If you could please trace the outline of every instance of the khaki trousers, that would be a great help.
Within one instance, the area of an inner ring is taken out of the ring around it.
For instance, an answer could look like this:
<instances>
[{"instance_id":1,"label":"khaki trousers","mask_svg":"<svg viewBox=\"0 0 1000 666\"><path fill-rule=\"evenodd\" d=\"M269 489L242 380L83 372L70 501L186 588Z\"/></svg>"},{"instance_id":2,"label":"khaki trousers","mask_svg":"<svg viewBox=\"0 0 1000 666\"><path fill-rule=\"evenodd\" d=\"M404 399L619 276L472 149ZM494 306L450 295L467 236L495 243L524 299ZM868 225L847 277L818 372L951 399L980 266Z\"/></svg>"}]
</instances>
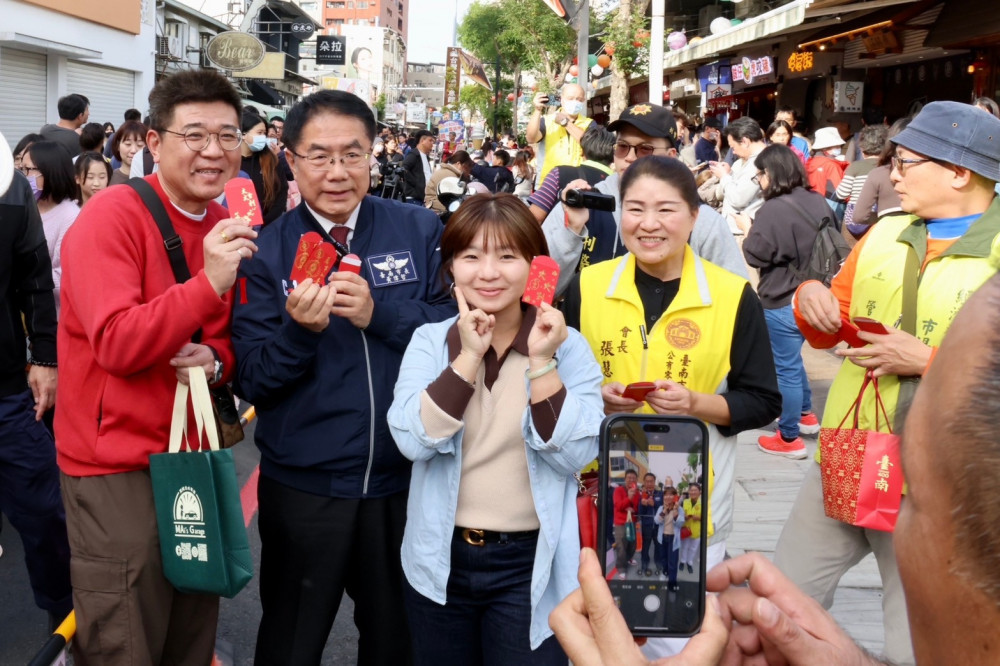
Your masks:
<instances>
[{"instance_id":1,"label":"khaki trousers","mask_svg":"<svg viewBox=\"0 0 1000 666\"><path fill-rule=\"evenodd\" d=\"M71 477L61 473L61 482L71 554L71 574L74 604L78 629L73 642L75 663L79 666L137 666L208 665L212 662L219 606L218 596L179 593L163 575L150 476L147 470L117 474L88 477Z\"/></svg>"},{"instance_id":2,"label":"khaki trousers","mask_svg":"<svg viewBox=\"0 0 1000 666\"><path fill-rule=\"evenodd\" d=\"M915 664L911 641L904 595L895 558L891 533L856 527L827 517L824 513L820 465L810 464L791 513L778 540L774 560L777 567L807 594L828 609L832 606L836 589L842 576L870 552L875 554L883 585L883 621L885 636L884 656L892 663L901 666Z\"/></svg>"}]
</instances>

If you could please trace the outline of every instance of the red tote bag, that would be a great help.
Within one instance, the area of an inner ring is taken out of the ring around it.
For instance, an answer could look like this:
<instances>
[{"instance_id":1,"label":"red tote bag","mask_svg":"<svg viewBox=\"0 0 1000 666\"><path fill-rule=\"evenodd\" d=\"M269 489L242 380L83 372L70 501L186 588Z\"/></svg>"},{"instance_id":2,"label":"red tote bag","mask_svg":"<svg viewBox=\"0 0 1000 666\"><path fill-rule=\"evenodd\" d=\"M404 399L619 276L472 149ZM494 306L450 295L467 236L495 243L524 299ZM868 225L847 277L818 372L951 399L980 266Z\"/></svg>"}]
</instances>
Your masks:
<instances>
[{"instance_id":1,"label":"red tote bag","mask_svg":"<svg viewBox=\"0 0 1000 666\"><path fill-rule=\"evenodd\" d=\"M900 456L899 437L891 433L878 432L880 411L888 424L887 413L879 392L877 379L867 374L857 398L837 428L823 428L820 433L821 463L824 509L827 516L855 526L890 532L894 530L901 502L904 484ZM858 429L859 414L863 396L870 385L876 393L876 431ZM852 427L844 427L853 413Z\"/></svg>"}]
</instances>

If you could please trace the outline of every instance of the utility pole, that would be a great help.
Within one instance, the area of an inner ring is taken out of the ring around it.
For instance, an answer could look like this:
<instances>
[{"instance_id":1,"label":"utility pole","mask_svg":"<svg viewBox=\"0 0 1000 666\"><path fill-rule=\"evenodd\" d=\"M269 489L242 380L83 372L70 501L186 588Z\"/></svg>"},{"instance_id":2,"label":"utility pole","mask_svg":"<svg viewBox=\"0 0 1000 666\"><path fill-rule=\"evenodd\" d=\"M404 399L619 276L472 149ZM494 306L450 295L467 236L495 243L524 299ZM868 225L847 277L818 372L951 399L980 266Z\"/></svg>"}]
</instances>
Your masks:
<instances>
[{"instance_id":1,"label":"utility pole","mask_svg":"<svg viewBox=\"0 0 1000 666\"><path fill-rule=\"evenodd\" d=\"M585 98L588 99L593 91L587 84L589 71L589 32L590 28L589 5L589 0L580 0L577 6L575 20L578 33L577 63L578 71L578 82L585 91Z\"/></svg>"},{"instance_id":2,"label":"utility pole","mask_svg":"<svg viewBox=\"0 0 1000 666\"><path fill-rule=\"evenodd\" d=\"M649 74L648 78L649 96L649 103L659 106L663 105L663 70L665 21L664 17L665 9L665 0L652 0L649 57Z\"/></svg>"},{"instance_id":3,"label":"utility pole","mask_svg":"<svg viewBox=\"0 0 1000 666\"><path fill-rule=\"evenodd\" d=\"M501 61L499 51L496 58L496 81L494 89L494 101L493 124L493 134L495 135L499 134L497 123L498 123L498 109L500 101L501 91Z\"/></svg>"}]
</instances>

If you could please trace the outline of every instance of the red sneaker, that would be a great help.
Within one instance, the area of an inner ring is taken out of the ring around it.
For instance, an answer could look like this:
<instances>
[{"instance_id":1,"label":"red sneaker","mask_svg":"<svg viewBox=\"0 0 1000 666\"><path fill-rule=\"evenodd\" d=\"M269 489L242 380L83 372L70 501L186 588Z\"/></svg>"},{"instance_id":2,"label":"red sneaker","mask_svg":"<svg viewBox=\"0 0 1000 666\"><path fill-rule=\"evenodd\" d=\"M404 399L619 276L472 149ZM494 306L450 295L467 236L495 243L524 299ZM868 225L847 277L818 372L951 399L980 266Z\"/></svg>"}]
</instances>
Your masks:
<instances>
[{"instance_id":1,"label":"red sneaker","mask_svg":"<svg viewBox=\"0 0 1000 666\"><path fill-rule=\"evenodd\" d=\"M814 412L808 412L800 415L799 429L801 434L812 435L817 434L820 430L820 423Z\"/></svg>"},{"instance_id":2,"label":"red sneaker","mask_svg":"<svg viewBox=\"0 0 1000 666\"><path fill-rule=\"evenodd\" d=\"M770 436L761 436L758 440L758 448L763 452L784 457L795 459L805 459L807 456L807 451L801 438L797 438L791 442L786 442L781 436L779 431Z\"/></svg>"}]
</instances>

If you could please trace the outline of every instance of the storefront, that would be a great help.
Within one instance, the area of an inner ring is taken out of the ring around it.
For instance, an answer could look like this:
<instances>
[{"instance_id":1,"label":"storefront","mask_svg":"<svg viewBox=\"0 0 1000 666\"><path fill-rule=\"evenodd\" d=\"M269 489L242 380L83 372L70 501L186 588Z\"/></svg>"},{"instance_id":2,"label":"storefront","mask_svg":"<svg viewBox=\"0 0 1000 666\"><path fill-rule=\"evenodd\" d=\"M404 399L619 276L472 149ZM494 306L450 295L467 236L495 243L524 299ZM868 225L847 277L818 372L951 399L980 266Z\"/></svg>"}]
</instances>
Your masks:
<instances>
[{"instance_id":1,"label":"storefront","mask_svg":"<svg viewBox=\"0 0 1000 666\"><path fill-rule=\"evenodd\" d=\"M730 106L730 120L741 117L748 116L756 120L765 128L774 117L776 105L777 79L774 57L769 54L752 53L752 54L740 55L730 61L733 96Z\"/></svg>"}]
</instances>

